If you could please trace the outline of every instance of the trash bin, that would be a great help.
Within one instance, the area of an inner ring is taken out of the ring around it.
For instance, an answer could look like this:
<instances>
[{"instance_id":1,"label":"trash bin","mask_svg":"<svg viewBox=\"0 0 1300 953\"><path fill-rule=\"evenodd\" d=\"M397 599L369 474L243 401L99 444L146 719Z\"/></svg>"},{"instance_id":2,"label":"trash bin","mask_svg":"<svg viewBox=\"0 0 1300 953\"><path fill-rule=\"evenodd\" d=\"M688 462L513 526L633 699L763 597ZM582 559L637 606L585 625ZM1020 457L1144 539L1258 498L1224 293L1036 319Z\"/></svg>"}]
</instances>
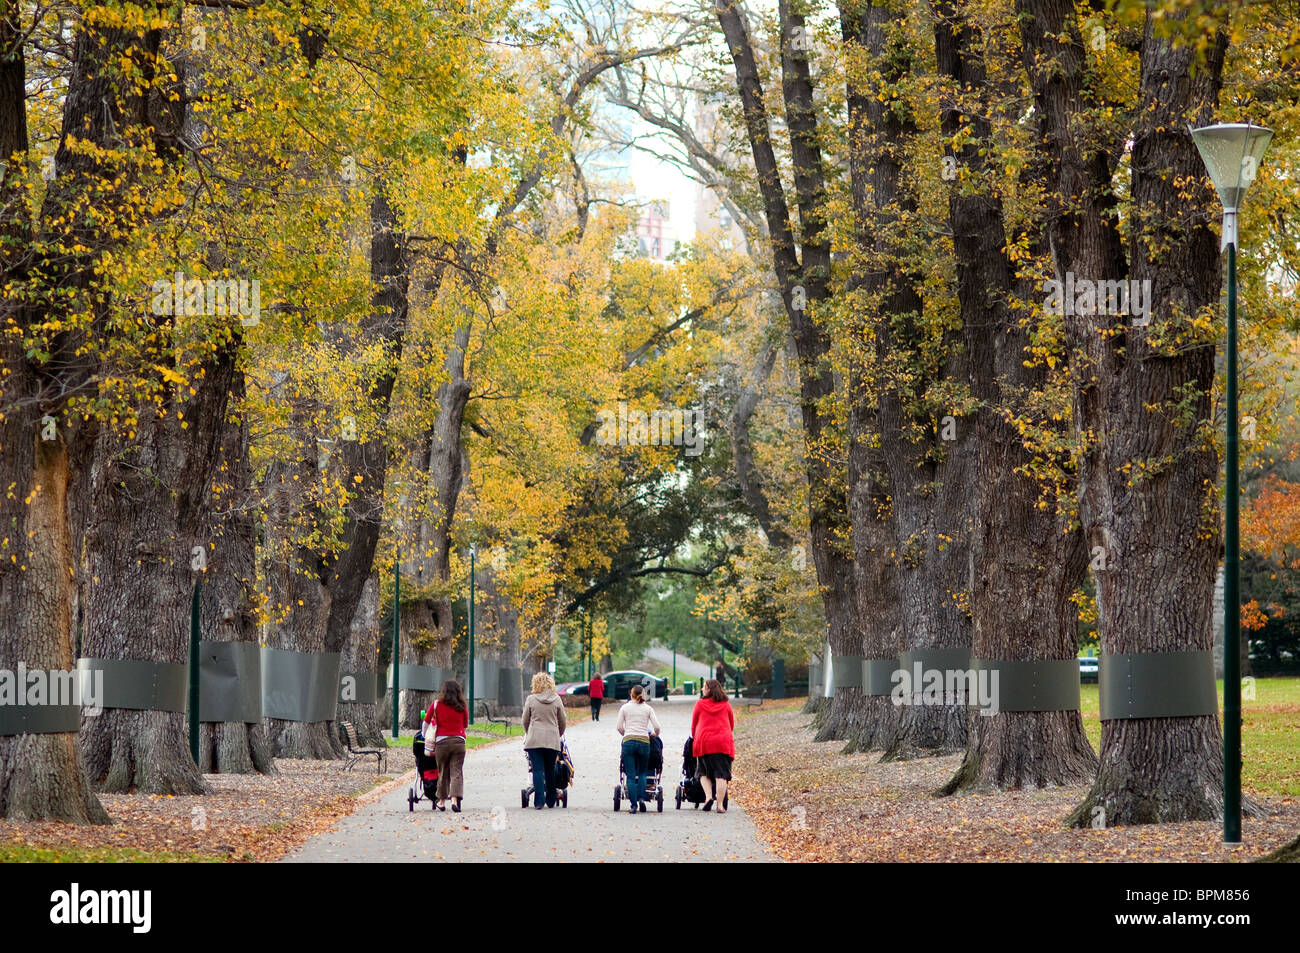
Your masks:
<instances>
[{"instance_id":1,"label":"trash bin","mask_svg":"<svg viewBox=\"0 0 1300 953\"><path fill-rule=\"evenodd\" d=\"M683 681L683 691L684 695L690 695L694 694L694 681Z\"/></svg>"}]
</instances>

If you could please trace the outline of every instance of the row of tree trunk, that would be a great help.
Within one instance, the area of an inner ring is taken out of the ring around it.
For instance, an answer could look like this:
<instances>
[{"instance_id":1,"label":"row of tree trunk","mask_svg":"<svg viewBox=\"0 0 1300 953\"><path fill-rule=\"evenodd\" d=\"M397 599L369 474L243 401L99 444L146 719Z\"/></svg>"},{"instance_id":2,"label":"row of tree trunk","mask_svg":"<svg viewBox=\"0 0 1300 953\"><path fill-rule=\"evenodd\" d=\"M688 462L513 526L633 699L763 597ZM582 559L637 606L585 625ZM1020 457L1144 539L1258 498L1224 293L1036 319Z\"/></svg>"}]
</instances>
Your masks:
<instances>
[{"instance_id":1,"label":"row of tree trunk","mask_svg":"<svg viewBox=\"0 0 1300 953\"><path fill-rule=\"evenodd\" d=\"M835 287L824 230L827 202L803 16L789 0L779 3L782 89L798 224L786 199L756 58L742 9L732 0L716 0L716 14L728 45L800 375L811 539L832 654L892 661L902 650L969 649L973 658L1010 661L1071 660L1077 655L1075 593L1098 546L1112 571L1098 572L1099 628L1106 653L1177 651L1209 648L1211 595L1220 539L1211 512L1218 460L1198 432L1209 417L1215 343L1211 338L1171 356L1150 346L1151 331L1122 326L1127 316L1066 317L1073 418L1054 427L1061 440L1080 439L1087 448L1077 469L1064 454L1053 462L1077 488L1079 519L1063 516L1032 473L1043 457L1014 424L1053 382L1046 367L1026 360L1035 322L1021 302L1042 298L1041 286L1020 275L1006 252L1011 235L994 179L996 97L1016 91L986 73L984 36L956 0L931 3L943 135L966 145L947 154L962 183L949 189L948 214L960 321L942 334L941 360L927 362L922 351L936 321L920 291L927 277L914 252L916 177L905 168L918 131L901 89L921 56L908 48L908 7L858 0L839 3L846 55L859 58L847 72L848 157L857 239L850 279ZM1016 0L1023 68L1034 97L1040 152L1021 175L1051 197L1031 237L1032 250L1050 256L1054 273L1152 280L1156 315L1191 314L1217 302L1220 272L1203 173L1186 127L1211 117L1220 87L1227 33L1217 31L1205 57L1154 30L1158 18L1149 10L1140 48L1141 80L1133 136L1131 235L1122 240L1112 182L1125 143L1088 139L1089 67L1071 0ZM886 759L965 751L962 767L942 791L1096 783L1072 820L1087 825L1102 810L1108 824L1214 818L1221 813L1219 729L1215 716L1104 721L1100 763L1086 740L1079 711L1002 712L987 718L953 705L894 706L887 697L844 686L820 712L818 740L844 739L848 750L881 751ZM847 390L846 473L832 464L837 445L826 397ZM851 329L847 376L832 373L827 329L835 313ZM1157 449L1168 462L1139 483L1126 466ZM952 394L951 410L927 397ZM1193 413L1179 413L1190 392Z\"/></svg>"}]
</instances>

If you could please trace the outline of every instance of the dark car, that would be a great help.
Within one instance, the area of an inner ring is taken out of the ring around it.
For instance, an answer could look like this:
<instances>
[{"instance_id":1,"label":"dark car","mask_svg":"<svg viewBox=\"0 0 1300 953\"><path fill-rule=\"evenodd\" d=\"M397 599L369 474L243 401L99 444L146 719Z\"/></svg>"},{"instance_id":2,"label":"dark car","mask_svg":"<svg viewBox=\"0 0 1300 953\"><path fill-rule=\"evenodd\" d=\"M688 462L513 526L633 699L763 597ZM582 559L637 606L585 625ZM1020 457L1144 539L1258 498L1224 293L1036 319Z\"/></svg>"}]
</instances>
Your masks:
<instances>
[{"instance_id":1,"label":"dark car","mask_svg":"<svg viewBox=\"0 0 1300 953\"><path fill-rule=\"evenodd\" d=\"M630 698L630 690L633 685L641 684L652 698L668 698L668 680L664 678L656 678L648 673L640 671L626 670L606 674L601 676L605 686L605 698L610 699L626 700ZM588 694L588 686L580 686L574 690L572 694Z\"/></svg>"}]
</instances>

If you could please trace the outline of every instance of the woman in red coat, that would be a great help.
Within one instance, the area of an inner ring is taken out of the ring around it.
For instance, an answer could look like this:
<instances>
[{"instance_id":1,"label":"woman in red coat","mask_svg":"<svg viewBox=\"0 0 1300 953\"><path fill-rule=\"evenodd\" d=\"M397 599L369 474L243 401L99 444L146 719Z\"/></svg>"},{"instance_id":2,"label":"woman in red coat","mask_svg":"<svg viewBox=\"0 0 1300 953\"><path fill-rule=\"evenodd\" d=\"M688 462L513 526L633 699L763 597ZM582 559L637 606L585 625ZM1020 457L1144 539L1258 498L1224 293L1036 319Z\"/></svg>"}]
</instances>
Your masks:
<instances>
[{"instance_id":1,"label":"woman in red coat","mask_svg":"<svg viewBox=\"0 0 1300 953\"><path fill-rule=\"evenodd\" d=\"M725 813L727 785L731 778L731 767L734 756L734 712L719 680L710 680L705 683L701 697L694 707L691 724L693 742L692 751L697 760L699 776L707 799L704 811L710 811L716 798L718 805L718 813Z\"/></svg>"}]
</instances>

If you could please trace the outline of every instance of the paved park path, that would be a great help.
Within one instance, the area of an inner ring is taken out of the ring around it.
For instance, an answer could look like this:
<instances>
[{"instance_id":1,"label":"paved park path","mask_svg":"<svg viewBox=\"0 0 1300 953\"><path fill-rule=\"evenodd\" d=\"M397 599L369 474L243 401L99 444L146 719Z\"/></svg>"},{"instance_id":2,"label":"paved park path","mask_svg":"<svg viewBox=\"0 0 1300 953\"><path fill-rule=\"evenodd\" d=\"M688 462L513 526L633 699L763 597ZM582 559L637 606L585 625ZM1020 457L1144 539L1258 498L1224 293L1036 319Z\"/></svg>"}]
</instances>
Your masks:
<instances>
[{"instance_id":1,"label":"paved park path","mask_svg":"<svg viewBox=\"0 0 1300 953\"><path fill-rule=\"evenodd\" d=\"M555 861L604 862L653 861L777 861L759 842L754 826L734 799L727 814L706 813L686 803L677 811L672 795L681 773L681 751L687 736L694 699L675 698L654 703L665 741L664 812L628 814L625 801L618 813L613 812L613 792L618 779L620 737L615 729L617 706L608 703L600 720L572 725L566 736L575 763L576 783L569 788L568 808L521 809L520 790L529 783L521 738L468 752L465 765L465 804L463 813L431 811L428 799L417 804L413 814L408 809L406 784L357 810L286 858L286 862Z\"/></svg>"},{"instance_id":2,"label":"paved park path","mask_svg":"<svg viewBox=\"0 0 1300 953\"><path fill-rule=\"evenodd\" d=\"M712 677L712 669L709 665L689 658L679 653L676 657L676 665L679 682L684 676L699 681ZM674 654L671 649L658 646L652 646L644 651L644 656L666 666L671 666L674 661Z\"/></svg>"}]
</instances>

